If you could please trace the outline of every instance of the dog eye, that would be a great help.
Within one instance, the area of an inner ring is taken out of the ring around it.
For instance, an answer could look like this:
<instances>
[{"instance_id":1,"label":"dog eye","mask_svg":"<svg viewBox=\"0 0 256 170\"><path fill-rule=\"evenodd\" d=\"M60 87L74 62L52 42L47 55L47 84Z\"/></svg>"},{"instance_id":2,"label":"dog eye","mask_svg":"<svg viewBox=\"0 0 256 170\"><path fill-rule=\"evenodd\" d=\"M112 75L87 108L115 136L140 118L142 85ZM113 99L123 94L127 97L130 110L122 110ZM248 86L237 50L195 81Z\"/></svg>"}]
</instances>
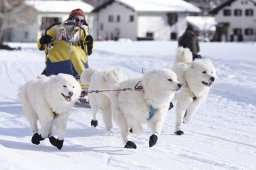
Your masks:
<instances>
[{"instance_id":1,"label":"dog eye","mask_svg":"<svg viewBox=\"0 0 256 170\"><path fill-rule=\"evenodd\" d=\"M65 88L68 86L64 85L62 86Z\"/></svg>"},{"instance_id":2,"label":"dog eye","mask_svg":"<svg viewBox=\"0 0 256 170\"><path fill-rule=\"evenodd\" d=\"M172 82L172 79L168 79L168 81Z\"/></svg>"},{"instance_id":3,"label":"dog eye","mask_svg":"<svg viewBox=\"0 0 256 170\"><path fill-rule=\"evenodd\" d=\"M75 88L75 86L72 87Z\"/></svg>"},{"instance_id":4,"label":"dog eye","mask_svg":"<svg viewBox=\"0 0 256 170\"><path fill-rule=\"evenodd\" d=\"M206 71L201 72L204 74L206 74Z\"/></svg>"}]
</instances>

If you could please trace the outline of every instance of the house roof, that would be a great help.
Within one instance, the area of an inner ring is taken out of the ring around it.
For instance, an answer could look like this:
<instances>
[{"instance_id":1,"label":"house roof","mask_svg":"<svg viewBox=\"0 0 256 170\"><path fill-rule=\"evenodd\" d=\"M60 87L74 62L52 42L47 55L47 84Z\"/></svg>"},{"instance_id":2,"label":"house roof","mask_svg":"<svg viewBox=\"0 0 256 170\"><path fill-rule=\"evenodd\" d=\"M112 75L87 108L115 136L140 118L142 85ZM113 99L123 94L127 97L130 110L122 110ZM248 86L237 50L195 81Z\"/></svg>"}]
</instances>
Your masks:
<instances>
[{"instance_id":1,"label":"house roof","mask_svg":"<svg viewBox=\"0 0 256 170\"><path fill-rule=\"evenodd\" d=\"M197 7L193 5L182 0L158 0L160 1L152 0L111 0L95 8L92 12L97 12L109 5L110 5L114 2L120 3L120 4L125 6L135 11L140 12L195 12L197 13L202 11Z\"/></svg>"},{"instance_id":2,"label":"house roof","mask_svg":"<svg viewBox=\"0 0 256 170\"><path fill-rule=\"evenodd\" d=\"M209 14L213 14L214 15L218 13L219 11L227 6L229 6L234 2L237 0L228 0L218 6L212 9L209 13ZM254 3L256 6L256 0L248 0Z\"/></svg>"},{"instance_id":3,"label":"house roof","mask_svg":"<svg viewBox=\"0 0 256 170\"><path fill-rule=\"evenodd\" d=\"M45 12L62 13L68 13L74 9L77 8L81 8L84 12L89 13L93 10L93 6L90 5L84 2L80 1L68 1L60 0L62 1L54 0L39 0L33 1L31 0L27 0L26 3L27 4L32 6L36 9L41 12Z\"/></svg>"},{"instance_id":4,"label":"house roof","mask_svg":"<svg viewBox=\"0 0 256 170\"><path fill-rule=\"evenodd\" d=\"M193 26L196 30L200 30L201 31L206 30L215 31L216 29L216 25L217 23L214 17L204 16L187 16L186 18L187 22Z\"/></svg>"}]
</instances>

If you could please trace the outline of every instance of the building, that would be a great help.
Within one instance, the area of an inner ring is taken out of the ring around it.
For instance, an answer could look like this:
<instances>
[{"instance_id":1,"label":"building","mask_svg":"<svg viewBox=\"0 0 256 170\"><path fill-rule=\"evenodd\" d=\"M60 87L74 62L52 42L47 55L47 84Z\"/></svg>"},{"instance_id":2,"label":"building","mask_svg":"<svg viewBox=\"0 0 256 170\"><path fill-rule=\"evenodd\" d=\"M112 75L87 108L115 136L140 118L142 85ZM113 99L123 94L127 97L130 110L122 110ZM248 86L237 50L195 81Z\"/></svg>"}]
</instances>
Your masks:
<instances>
[{"instance_id":1,"label":"building","mask_svg":"<svg viewBox=\"0 0 256 170\"><path fill-rule=\"evenodd\" d=\"M82 0L85 2L93 6L94 7L96 7L104 3L105 2L110 1L108 0Z\"/></svg>"},{"instance_id":2,"label":"building","mask_svg":"<svg viewBox=\"0 0 256 170\"><path fill-rule=\"evenodd\" d=\"M91 20L93 24L93 36L100 40L115 40L119 39L142 40L164 40L177 39L185 30L187 25L186 21L186 17L191 13L199 13L200 9L193 5L186 2L182 0L163 0L159 1L153 0L112 0L102 4L94 9L91 14Z\"/></svg>"},{"instance_id":3,"label":"building","mask_svg":"<svg viewBox=\"0 0 256 170\"><path fill-rule=\"evenodd\" d=\"M202 41L208 42L212 40L213 39L215 35L216 27L217 23L214 17L208 16L187 16L187 23L191 25L194 29L194 30L198 36L199 40Z\"/></svg>"},{"instance_id":4,"label":"building","mask_svg":"<svg viewBox=\"0 0 256 170\"><path fill-rule=\"evenodd\" d=\"M25 3L34 7L37 11L37 15L30 17L36 17L35 21L37 21L35 23L27 26L26 29L22 28L9 28L4 31L4 38L3 36L4 41L15 42L34 42L38 40L45 31L45 29L54 23L62 22L68 18L70 11L76 8L80 8L88 14L92 11L93 7L90 5L81 1L65 1L51 0L47 1L43 0L27 0ZM21 14L17 13L16 15L17 17ZM88 15L85 16L88 17Z\"/></svg>"},{"instance_id":5,"label":"building","mask_svg":"<svg viewBox=\"0 0 256 170\"><path fill-rule=\"evenodd\" d=\"M200 15L205 15L203 16L207 15L210 10L214 8L218 5L228 0L184 0L187 2L191 3L196 6L200 8L202 12L201 13Z\"/></svg>"},{"instance_id":6,"label":"building","mask_svg":"<svg viewBox=\"0 0 256 170\"><path fill-rule=\"evenodd\" d=\"M214 16L217 22L215 40L218 41L255 41L256 39L256 0L227 0L227 1L218 6L212 10L211 9L210 14Z\"/></svg>"}]
</instances>

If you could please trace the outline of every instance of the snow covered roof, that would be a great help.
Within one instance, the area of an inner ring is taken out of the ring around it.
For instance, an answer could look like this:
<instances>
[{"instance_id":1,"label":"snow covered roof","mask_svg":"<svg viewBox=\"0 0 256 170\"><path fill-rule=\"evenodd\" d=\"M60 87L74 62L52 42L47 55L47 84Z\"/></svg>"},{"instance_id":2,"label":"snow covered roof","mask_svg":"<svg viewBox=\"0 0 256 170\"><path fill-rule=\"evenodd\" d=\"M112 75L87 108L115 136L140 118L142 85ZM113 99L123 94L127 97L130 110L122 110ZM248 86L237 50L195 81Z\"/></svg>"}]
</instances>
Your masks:
<instances>
[{"instance_id":1,"label":"snow covered roof","mask_svg":"<svg viewBox=\"0 0 256 170\"><path fill-rule=\"evenodd\" d=\"M186 2L182 0L138 0L113 0L108 2L107 2L100 6L94 9L93 12L96 12L100 10L108 5L112 4L113 2L117 2L126 6L130 8L135 11L142 12L196 12L196 13L201 11L199 8L192 4Z\"/></svg>"},{"instance_id":2,"label":"snow covered roof","mask_svg":"<svg viewBox=\"0 0 256 170\"><path fill-rule=\"evenodd\" d=\"M206 30L215 31L216 27L215 27L217 23L214 17L205 16L201 17L203 16L187 16L186 18L187 22L193 26L196 30L200 30L201 31Z\"/></svg>"},{"instance_id":3,"label":"snow covered roof","mask_svg":"<svg viewBox=\"0 0 256 170\"><path fill-rule=\"evenodd\" d=\"M27 4L32 6L36 9L41 12L53 12L60 13L58 12L68 13L74 9L77 8L81 8L84 12L89 13L93 10L93 6L90 5L84 2L80 1L67 1L61 0L63 1L53 0L43 0L29 1L27 0L26 3Z\"/></svg>"}]
</instances>

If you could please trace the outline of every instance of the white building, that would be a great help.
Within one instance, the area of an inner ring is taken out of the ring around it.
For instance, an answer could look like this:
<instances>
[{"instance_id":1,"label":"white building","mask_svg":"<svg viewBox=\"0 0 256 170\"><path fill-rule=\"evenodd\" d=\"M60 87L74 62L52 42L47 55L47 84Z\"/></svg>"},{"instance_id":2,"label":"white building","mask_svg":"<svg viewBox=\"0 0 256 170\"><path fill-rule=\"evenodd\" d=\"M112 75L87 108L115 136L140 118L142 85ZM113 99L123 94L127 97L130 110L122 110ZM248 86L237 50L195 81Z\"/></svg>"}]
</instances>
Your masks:
<instances>
[{"instance_id":1,"label":"white building","mask_svg":"<svg viewBox=\"0 0 256 170\"><path fill-rule=\"evenodd\" d=\"M48 0L50 1L44 0L26 0L26 4L33 6L37 11L38 12L36 16L32 16L32 17L36 17L36 21L33 25L28 25L26 29L22 28L9 28L5 30L4 35L4 41L15 42L33 42L37 41L46 28L52 24L58 22L62 22L68 18L69 14L73 9L80 8L85 12L87 13L86 17L88 17L88 12L89 14L92 10L94 8L90 5L81 1L68 1ZM17 17L19 16L19 13L16 13Z\"/></svg>"},{"instance_id":2,"label":"white building","mask_svg":"<svg viewBox=\"0 0 256 170\"><path fill-rule=\"evenodd\" d=\"M98 39L106 40L113 39L117 39L146 40L164 40L177 39L185 30L187 25L186 20L186 16L190 13L196 13L201 12L199 8L182 0L116 0L112 0L101 5L95 8L92 12L91 16L91 20L93 23L93 36Z\"/></svg>"},{"instance_id":3,"label":"white building","mask_svg":"<svg viewBox=\"0 0 256 170\"><path fill-rule=\"evenodd\" d=\"M215 34L216 28L217 23L214 17L208 16L187 16L187 23L193 26L194 30L197 34L200 41L208 41L212 40Z\"/></svg>"},{"instance_id":4,"label":"white building","mask_svg":"<svg viewBox=\"0 0 256 170\"><path fill-rule=\"evenodd\" d=\"M215 36L216 41L255 41L256 39L256 0L229 0L214 9L210 12L215 18L218 24L216 30L216 38Z\"/></svg>"}]
</instances>

